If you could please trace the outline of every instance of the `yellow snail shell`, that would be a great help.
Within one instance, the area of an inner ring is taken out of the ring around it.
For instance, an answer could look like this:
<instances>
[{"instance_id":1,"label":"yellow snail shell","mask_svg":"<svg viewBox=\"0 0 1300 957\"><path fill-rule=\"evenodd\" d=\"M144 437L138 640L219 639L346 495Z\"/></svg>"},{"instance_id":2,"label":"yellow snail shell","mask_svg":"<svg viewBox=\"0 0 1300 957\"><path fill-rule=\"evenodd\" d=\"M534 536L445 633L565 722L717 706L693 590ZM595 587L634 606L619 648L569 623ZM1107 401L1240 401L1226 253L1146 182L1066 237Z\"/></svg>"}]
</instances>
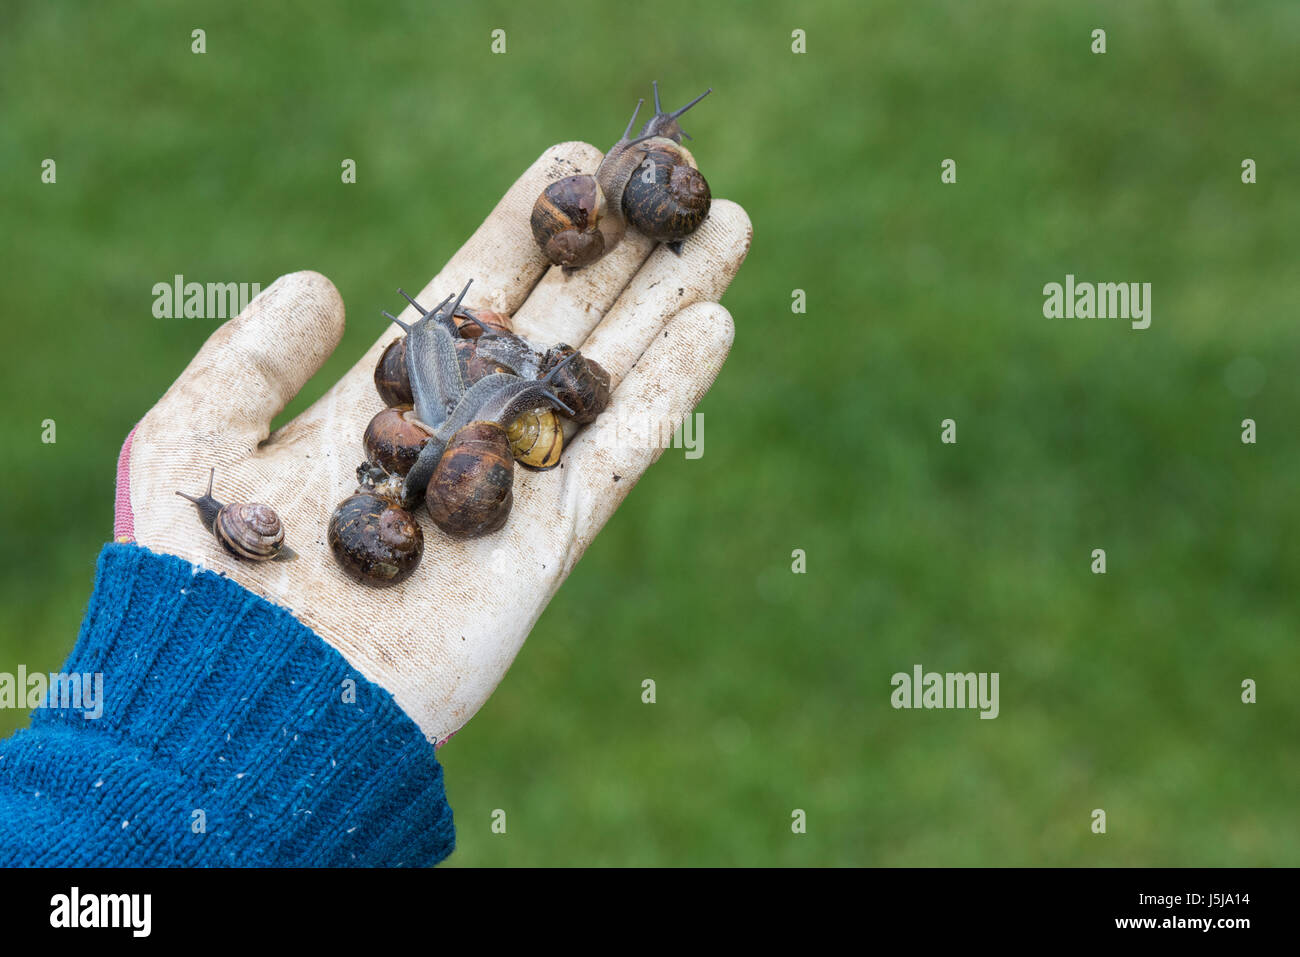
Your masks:
<instances>
[{"instance_id":1,"label":"yellow snail shell","mask_svg":"<svg viewBox=\"0 0 1300 957\"><path fill-rule=\"evenodd\" d=\"M563 432L559 417L549 407L540 407L524 413L511 422L507 432L511 450L516 460L521 464L536 470L544 470L552 468L559 463L563 447Z\"/></svg>"}]
</instances>

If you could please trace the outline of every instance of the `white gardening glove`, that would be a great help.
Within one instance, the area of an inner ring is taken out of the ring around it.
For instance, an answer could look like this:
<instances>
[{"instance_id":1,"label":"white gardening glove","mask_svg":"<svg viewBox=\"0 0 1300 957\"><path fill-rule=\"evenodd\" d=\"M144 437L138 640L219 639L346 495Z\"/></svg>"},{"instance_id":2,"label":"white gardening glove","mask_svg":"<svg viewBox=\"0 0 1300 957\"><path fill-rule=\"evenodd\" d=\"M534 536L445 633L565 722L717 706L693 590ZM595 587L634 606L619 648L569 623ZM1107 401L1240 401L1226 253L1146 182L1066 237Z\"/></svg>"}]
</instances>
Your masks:
<instances>
[{"instance_id":1,"label":"white gardening glove","mask_svg":"<svg viewBox=\"0 0 1300 957\"><path fill-rule=\"evenodd\" d=\"M325 536L334 506L357 489L355 469L365 456L361 437L370 418L384 406L372 382L380 352L401 332L379 316L397 300L353 304L354 314L379 334L374 346L318 402L268 438L270 423L332 352L344 331L344 306L331 281L312 271L283 276L216 332L129 438L119 466L117 536L217 571L293 613L369 680L387 689L429 740L440 744L474 715L498 684L543 609L599 531L663 447L646 436L668 437L711 386L731 346L734 325L719 300L748 252L752 228L742 208L718 199L679 257L631 230L611 255L566 277L549 265L531 237L529 211L544 186L563 176L596 170L602 154L583 142L549 148L516 182L478 230L416 298L429 308L473 280L465 304L512 314L516 332L542 347L566 341L605 367L615 387L608 409L564 449L561 467L544 472L515 470L513 510L503 530L472 541L452 541L417 510L426 541L422 561L410 579L389 588L372 588L352 582L337 566ZM202 493L211 467L216 469L215 497L223 502L262 502L279 511L295 561L252 563L233 558L202 527L195 508L174 492ZM409 324L418 316L409 305L400 317ZM413 277L392 276L394 291Z\"/></svg>"}]
</instances>

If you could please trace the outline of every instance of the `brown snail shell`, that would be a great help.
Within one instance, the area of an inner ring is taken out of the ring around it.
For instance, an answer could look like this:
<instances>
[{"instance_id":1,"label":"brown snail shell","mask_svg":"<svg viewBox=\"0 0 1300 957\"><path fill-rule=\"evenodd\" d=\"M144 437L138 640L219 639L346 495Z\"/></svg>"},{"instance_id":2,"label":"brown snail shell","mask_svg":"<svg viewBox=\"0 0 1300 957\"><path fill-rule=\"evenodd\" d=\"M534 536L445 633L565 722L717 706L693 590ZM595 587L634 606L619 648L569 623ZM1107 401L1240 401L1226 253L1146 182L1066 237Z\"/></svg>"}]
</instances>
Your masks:
<instances>
[{"instance_id":1,"label":"brown snail shell","mask_svg":"<svg viewBox=\"0 0 1300 957\"><path fill-rule=\"evenodd\" d=\"M645 235L658 241L671 243L680 241L695 231L707 217L711 204L711 193L707 181L672 140L657 138L642 144L647 150L644 161L632 176L623 192L623 210L628 222Z\"/></svg>"},{"instance_id":2,"label":"brown snail shell","mask_svg":"<svg viewBox=\"0 0 1300 957\"><path fill-rule=\"evenodd\" d=\"M327 537L336 560L344 572L361 583L380 587L393 585L408 578L420 563L423 550L423 534L414 516L387 497L366 488L359 488L356 493L339 503L330 519Z\"/></svg>"},{"instance_id":3,"label":"brown snail shell","mask_svg":"<svg viewBox=\"0 0 1300 957\"><path fill-rule=\"evenodd\" d=\"M574 268L587 265L598 260L621 240L626 227L620 212L608 210L605 194L595 176L587 174L565 177L547 186L536 201L531 214L530 223L534 239L553 264Z\"/></svg>"},{"instance_id":4,"label":"brown snail shell","mask_svg":"<svg viewBox=\"0 0 1300 957\"><path fill-rule=\"evenodd\" d=\"M484 334L509 335L513 334L513 327L509 316L492 310L475 310L461 309L454 314L452 318L460 337L476 338Z\"/></svg>"},{"instance_id":5,"label":"brown snail shell","mask_svg":"<svg viewBox=\"0 0 1300 957\"><path fill-rule=\"evenodd\" d=\"M391 474L404 476L417 459L421 449L430 437L430 432L419 423L410 405L397 405L380 411L372 418L365 431L363 439L369 461Z\"/></svg>"},{"instance_id":6,"label":"brown snail shell","mask_svg":"<svg viewBox=\"0 0 1300 957\"><path fill-rule=\"evenodd\" d=\"M223 506L218 512L213 528L214 535L227 550L238 557L256 561L268 561L278 556L284 545L284 529L277 513L269 506L258 503L238 503Z\"/></svg>"},{"instance_id":7,"label":"brown snail shell","mask_svg":"<svg viewBox=\"0 0 1300 957\"><path fill-rule=\"evenodd\" d=\"M479 350L480 337L458 339L454 341L457 361L465 384L470 385L489 375L500 373L511 373L515 371Z\"/></svg>"},{"instance_id":8,"label":"brown snail shell","mask_svg":"<svg viewBox=\"0 0 1300 957\"><path fill-rule=\"evenodd\" d=\"M515 460L526 467L536 470L544 470L552 468L559 463L564 443L563 430L558 416L549 407L543 406L524 413L512 421L507 429L507 437Z\"/></svg>"},{"instance_id":9,"label":"brown snail shell","mask_svg":"<svg viewBox=\"0 0 1300 957\"><path fill-rule=\"evenodd\" d=\"M607 407L610 397L610 376L599 363L579 354L577 350L567 344L561 343L548 350L542 360L539 378L544 377L562 361L571 355L575 356L555 379L554 393L575 412L571 417L573 421L583 424L592 422Z\"/></svg>"},{"instance_id":10,"label":"brown snail shell","mask_svg":"<svg viewBox=\"0 0 1300 957\"><path fill-rule=\"evenodd\" d=\"M494 422L474 421L455 432L437 465L426 489L426 504L431 518L438 527L454 538L473 538L496 531L506 523L513 501L513 457L505 428Z\"/></svg>"},{"instance_id":11,"label":"brown snail shell","mask_svg":"<svg viewBox=\"0 0 1300 957\"><path fill-rule=\"evenodd\" d=\"M284 545L285 533L280 518L272 507L259 503L242 503L222 504L212 497L215 469L211 469L207 491L201 496L192 496L178 490L177 494L195 504L198 509L201 521L228 552L237 557L253 561L296 558L293 551Z\"/></svg>"},{"instance_id":12,"label":"brown snail shell","mask_svg":"<svg viewBox=\"0 0 1300 957\"><path fill-rule=\"evenodd\" d=\"M381 398L387 406L413 405L413 397L406 364L406 337L401 337L390 343L381 356L374 373L374 382Z\"/></svg>"}]
</instances>

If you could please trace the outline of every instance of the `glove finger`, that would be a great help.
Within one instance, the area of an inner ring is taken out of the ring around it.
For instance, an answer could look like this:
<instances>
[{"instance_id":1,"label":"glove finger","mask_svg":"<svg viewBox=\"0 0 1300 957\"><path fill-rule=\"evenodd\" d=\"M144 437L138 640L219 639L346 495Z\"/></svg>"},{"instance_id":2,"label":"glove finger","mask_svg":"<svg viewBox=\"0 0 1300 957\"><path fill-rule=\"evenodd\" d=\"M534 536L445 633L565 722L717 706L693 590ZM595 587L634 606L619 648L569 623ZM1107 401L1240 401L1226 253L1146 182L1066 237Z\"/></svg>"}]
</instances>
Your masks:
<instances>
[{"instance_id":1,"label":"glove finger","mask_svg":"<svg viewBox=\"0 0 1300 957\"><path fill-rule=\"evenodd\" d=\"M149 427L162 422L163 429L184 428L189 444L242 453L252 452L268 435L270 423L325 361L340 341L344 328L344 305L331 280L316 272L304 271L282 276L256 298L236 317L217 329L140 425L147 432L155 431Z\"/></svg>"},{"instance_id":2,"label":"glove finger","mask_svg":"<svg viewBox=\"0 0 1300 957\"><path fill-rule=\"evenodd\" d=\"M713 301L691 305L675 316L647 349L617 388L606 411L565 450L569 513L576 516L575 545L564 557L566 574L645 471L661 454L679 425L704 396L716 378L734 339L734 325L728 310Z\"/></svg>"},{"instance_id":3,"label":"glove finger","mask_svg":"<svg viewBox=\"0 0 1300 957\"><path fill-rule=\"evenodd\" d=\"M565 275L562 267L551 267L532 291L526 301L512 319L515 332L539 345L548 346L558 343L578 344L583 341L602 319L653 251L655 242L630 228L616 248L595 263Z\"/></svg>"},{"instance_id":4,"label":"glove finger","mask_svg":"<svg viewBox=\"0 0 1300 957\"><path fill-rule=\"evenodd\" d=\"M627 376L644 351L661 336L669 319L694 303L718 301L745 259L752 240L752 226L744 209L728 200L716 200L705 223L686 241L680 256L663 245L654 251L602 320L580 346L583 354L598 361L610 374L614 385Z\"/></svg>"}]
</instances>

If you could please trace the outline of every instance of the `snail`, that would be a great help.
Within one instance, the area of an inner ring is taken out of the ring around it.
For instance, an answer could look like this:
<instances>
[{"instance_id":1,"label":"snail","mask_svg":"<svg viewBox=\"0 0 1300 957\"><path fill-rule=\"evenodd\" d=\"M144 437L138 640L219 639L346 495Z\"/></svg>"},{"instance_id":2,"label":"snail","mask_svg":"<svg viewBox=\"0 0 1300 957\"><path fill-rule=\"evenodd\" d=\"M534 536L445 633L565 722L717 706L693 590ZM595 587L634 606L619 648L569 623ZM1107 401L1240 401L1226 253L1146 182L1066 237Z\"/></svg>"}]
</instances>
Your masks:
<instances>
[{"instance_id":1,"label":"snail","mask_svg":"<svg viewBox=\"0 0 1300 957\"><path fill-rule=\"evenodd\" d=\"M375 386L386 406L407 405L414 404L406 364L406 337L401 337L391 342L381 356L374 373Z\"/></svg>"},{"instance_id":2,"label":"snail","mask_svg":"<svg viewBox=\"0 0 1300 957\"><path fill-rule=\"evenodd\" d=\"M625 234L626 222L622 210L622 192L633 172L640 164L643 154L633 149L641 141L629 139L643 100L639 100L623 135L604 157L595 174L584 174L565 177L547 186L535 202L530 219L530 224L535 240L552 263L571 269L592 264L615 247Z\"/></svg>"},{"instance_id":3,"label":"snail","mask_svg":"<svg viewBox=\"0 0 1300 957\"><path fill-rule=\"evenodd\" d=\"M547 470L558 464L564 445L563 431L559 418L553 410L544 406L523 412L511 422L507 429L507 437L511 451L516 461L532 470Z\"/></svg>"},{"instance_id":4,"label":"snail","mask_svg":"<svg viewBox=\"0 0 1300 957\"><path fill-rule=\"evenodd\" d=\"M430 436L430 432L416 418L411 405L398 405L380 411L372 418L365 431L363 439L369 461L391 474L404 476L417 459L421 449Z\"/></svg>"},{"instance_id":5,"label":"snail","mask_svg":"<svg viewBox=\"0 0 1300 957\"><path fill-rule=\"evenodd\" d=\"M656 81L654 85L656 113L633 140L632 133L643 99L639 101L621 139L607 153L594 174L567 176L547 186L535 202L529 221L535 240L551 262L570 270L593 263L615 248L625 233L630 210L636 227L653 238L666 240L680 253L680 241L700 224L707 214L710 200L707 184L678 147L684 134L676 120L709 93L711 89L672 113L662 111ZM626 191L637 177L643 181L634 188L635 200L629 204Z\"/></svg>"},{"instance_id":6,"label":"snail","mask_svg":"<svg viewBox=\"0 0 1300 957\"><path fill-rule=\"evenodd\" d=\"M564 358L544 379L530 380L506 374L493 375L479 381L468 390L452 414L437 429L406 476L403 499L414 500L423 485L427 509L435 524L452 537L471 538L497 531L506 521L512 505L513 455L506 429L520 414L548 403L571 412L552 390L552 383L575 357Z\"/></svg>"},{"instance_id":7,"label":"snail","mask_svg":"<svg viewBox=\"0 0 1300 957\"><path fill-rule=\"evenodd\" d=\"M549 349L543 358L540 369L541 373L547 375L555 372L555 393L572 411L569 416L576 422L583 424L592 422L607 407L610 397L610 378L608 372L595 360L588 359L569 345L561 343Z\"/></svg>"},{"instance_id":8,"label":"snail","mask_svg":"<svg viewBox=\"0 0 1300 957\"><path fill-rule=\"evenodd\" d=\"M400 491L400 479L364 463L358 470L359 486L354 494L340 502L332 514L327 531L327 538L336 560L346 574L364 584L381 587L395 584L408 578L418 566L423 552L423 533L413 515L399 505L396 499Z\"/></svg>"},{"instance_id":9,"label":"snail","mask_svg":"<svg viewBox=\"0 0 1300 957\"><path fill-rule=\"evenodd\" d=\"M194 496L179 491L175 493L196 505L203 525L212 533L226 550L237 557L255 561L290 560L296 557L296 553L284 544L284 530L279 515L269 506L257 503L243 503L221 504L212 495L215 473L215 467L210 472L208 488L202 496Z\"/></svg>"},{"instance_id":10,"label":"snail","mask_svg":"<svg viewBox=\"0 0 1300 957\"><path fill-rule=\"evenodd\" d=\"M654 82L655 115L641 131L644 158L623 190L622 207L627 222L650 238L666 243L675 253L680 254L683 240L697 229L707 216L711 205L711 194L707 181L680 147L682 137L690 138L676 121L679 116L709 93L711 88L673 114L666 113L661 109L658 86Z\"/></svg>"}]
</instances>

